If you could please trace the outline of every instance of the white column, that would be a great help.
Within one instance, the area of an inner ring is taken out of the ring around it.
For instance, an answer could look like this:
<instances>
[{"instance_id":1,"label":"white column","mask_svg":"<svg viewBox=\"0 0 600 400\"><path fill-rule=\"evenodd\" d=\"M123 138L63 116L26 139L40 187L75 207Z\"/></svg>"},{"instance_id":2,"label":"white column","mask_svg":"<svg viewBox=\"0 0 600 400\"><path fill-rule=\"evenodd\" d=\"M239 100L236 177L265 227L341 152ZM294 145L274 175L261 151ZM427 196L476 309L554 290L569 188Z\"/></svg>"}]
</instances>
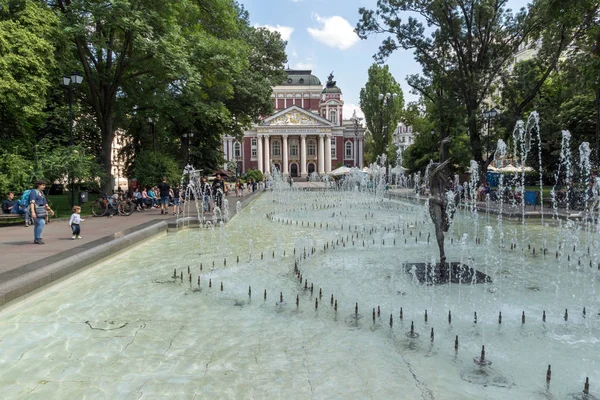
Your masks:
<instances>
[{"instance_id":1,"label":"white column","mask_svg":"<svg viewBox=\"0 0 600 400\"><path fill-rule=\"evenodd\" d=\"M361 137L358 142L359 148L359 166L362 170L363 166L363 141Z\"/></svg>"},{"instance_id":2,"label":"white column","mask_svg":"<svg viewBox=\"0 0 600 400\"><path fill-rule=\"evenodd\" d=\"M257 135L257 152L258 170L262 172L263 172L263 149L262 145L263 135Z\"/></svg>"},{"instance_id":3,"label":"white column","mask_svg":"<svg viewBox=\"0 0 600 400\"><path fill-rule=\"evenodd\" d=\"M282 143L283 161L282 160L283 165L282 167L283 175L285 176L289 175L288 166L288 152L289 154L288 145L288 137L287 135L283 135L283 141L282 139L283 145Z\"/></svg>"},{"instance_id":4,"label":"white column","mask_svg":"<svg viewBox=\"0 0 600 400\"><path fill-rule=\"evenodd\" d=\"M325 161L324 148L324 135L320 133L319 137L318 152L318 173L321 175L325 173L324 165Z\"/></svg>"},{"instance_id":5,"label":"white column","mask_svg":"<svg viewBox=\"0 0 600 400\"><path fill-rule=\"evenodd\" d=\"M229 150L228 149L229 155L228 160L234 160L233 147L233 138L229 138L228 140L228 144Z\"/></svg>"},{"instance_id":6,"label":"white column","mask_svg":"<svg viewBox=\"0 0 600 400\"><path fill-rule=\"evenodd\" d=\"M301 166L301 177L306 177L307 175L306 160L306 135L302 133L301 138L301 156L300 160Z\"/></svg>"},{"instance_id":7,"label":"white column","mask_svg":"<svg viewBox=\"0 0 600 400\"><path fill-rule=\"evenodd\" d=\"M325 173L327 173L331 172L331 136L329 133L325 138Z\"/></svg>"},{"instance_id":8,"label":"white column","mask_svg":"<svg viewBox=\"0 0 600 400\"><path fill-rule=\"evenodd\" d=\"M222 138L223 150L223 156L226 161L227 159L227 138L225 137Z\"/></svg>"},{"instance_id":9,"label":"white column","mask_svg":"<svg viewBox=\"0 0 600 400\"><path fill-rule=\"evenodd\" d=\"M268 134L264 136L265 141L264 144L264 154L265 152L264 161L264 173L266 174L270 173L270 166L271 168L270 162L271 164L270 157L270 145L269 147L270 139L270 134L269 136Z\"/></svg>"}]
</instances>

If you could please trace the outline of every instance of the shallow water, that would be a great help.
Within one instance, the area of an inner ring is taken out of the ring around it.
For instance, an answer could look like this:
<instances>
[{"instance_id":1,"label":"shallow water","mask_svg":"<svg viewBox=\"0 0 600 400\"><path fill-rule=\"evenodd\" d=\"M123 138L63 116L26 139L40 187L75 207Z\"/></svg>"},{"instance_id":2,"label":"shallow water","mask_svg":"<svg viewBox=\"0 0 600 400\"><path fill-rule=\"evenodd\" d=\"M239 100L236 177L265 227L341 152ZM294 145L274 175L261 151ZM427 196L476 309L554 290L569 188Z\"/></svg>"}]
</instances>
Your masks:
<instances>
[{"instance_id":1,"label":"shallow water","mask_svg":"<svg viewBox=\"0 0 600 400\"><path fill-rule=\"evenodd\" d=\"M403 262L428 262L436 259L437 248L424 208L414 204L377 199L361 193L265 193L226 225L160 236L0 311L0 389L3 398L231 398L514 399L564 399L581 392L587 375L593 388L600 381L598 273L587 265L598 258L598 235L549 227L543 232L535 225L524 227L504 221L505 243L500 247L494 219L459 214L446 242L449 259L464 262L492 276L492 284L428 286L418 284L402 267ZM474 363L484 344L490 365L482 368ZM296 260L308 287L315 285L312 294L293 272ZM552 381L547 388L545 377L548 364L552 365ZM407 337L412 320L419 338ZM546 237L547 255L542 257L541 240ZM559 238L563 238L558 260L554 257ZM336 313L330 303L332 293L339 305ZM381 313L373 323L372 310L379 306ZM453 349L456 334L459 338L458 353ZM533 256L529 243L539 251ZM511 251L511 240L519 246ZM524 310L527 322L520 321Z\"/></svg>"}]
</instances>

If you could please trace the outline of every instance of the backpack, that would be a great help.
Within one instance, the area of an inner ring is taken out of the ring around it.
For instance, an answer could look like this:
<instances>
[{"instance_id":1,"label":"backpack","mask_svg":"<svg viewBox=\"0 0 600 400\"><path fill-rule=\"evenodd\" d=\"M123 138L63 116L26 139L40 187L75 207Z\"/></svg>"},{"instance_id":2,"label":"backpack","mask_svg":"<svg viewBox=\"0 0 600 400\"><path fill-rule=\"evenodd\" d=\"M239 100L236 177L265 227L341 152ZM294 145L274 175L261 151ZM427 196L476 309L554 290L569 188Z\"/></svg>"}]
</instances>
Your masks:
<instances>
[{"instance_id":1,"label":"backpack","mask_svg":"<svg viewBox=\"0 0 600 400\"><path fill-rule=\"evenodd\" d=\"M23 207L27 207L30 201L29 199L30 197L31 189L27 190L26 190L23 192L19 201L19 206Z\"/></svg>"}]
</instances>

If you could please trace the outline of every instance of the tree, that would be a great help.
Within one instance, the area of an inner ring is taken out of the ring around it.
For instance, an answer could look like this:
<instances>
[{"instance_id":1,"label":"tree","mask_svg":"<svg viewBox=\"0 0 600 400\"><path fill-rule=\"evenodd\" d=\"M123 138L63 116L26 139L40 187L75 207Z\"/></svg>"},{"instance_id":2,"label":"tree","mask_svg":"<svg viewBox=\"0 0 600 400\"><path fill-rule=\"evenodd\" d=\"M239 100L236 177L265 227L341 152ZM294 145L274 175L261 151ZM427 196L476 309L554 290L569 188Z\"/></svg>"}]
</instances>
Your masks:
<instances>
[{"instance_id":1,"label":"tree","mask_svg":"<svg viewBox=\"0 0 600 400\"><path fill-rule=\"evenodd\" d=\"M373 140L373 155L378 156L385 153L389 159L395 160L395 155L390 147L392 135L400 120L402 113L404 102L402 90L400 86L391 74L387 65L381 66L374 64L368 69L368 80L365 86L360 92L360 106L365 116L366 124Z\"/></svg>"},{"instance_id":2,"label":"tree","mask_svg":"<svg viewBox=\"0 0 600 400\"><path fill-rule=\"evenodd\" d=\"M31 135L35 126L44 119L44 109L49 88L53 84L50 80L55 66L55 45L61 36L59 30L59 20L40 2L21 0L0 0L0 142L5 149L12 147L17 153L30 151L32 144Z\"/></svg>"},{"instance_id":3,"label":"tree","mask_svg":"<svg viewBox=\"0 0 600 400\"><path fill-rule=\"evenodd\" d=\"M226 40L234 36L236 29L236 12L230 0L205 0L201 1L185 0L174 2L135 0L100 1L84 0L75 2L71 0L57 0L54 5L61 16L84 72L85 99L93 109L93 115L102 136L101 161L107 176L111 174L111 149L116 127L126 122L126 116L136 110L128 97L135 93L137 99L143 96L155 102L156 110L164 97L153 95L159 91L180 92L181 87L190 82L200 82L206 87L212 88L212 94L224 89L220 84L227 69L219 66L238 62L239 58L229 59L227 53L218 54L219 50L227 46ZM214 53L202 66L207 68L194 68L192 61L202 62L204 50ZM104 191L111 191L110 183L107 179L104 184ZM210 100L211 91L199 99ZM180 125L185 122L185 118L177 119ZM228 45L234 51L234 42ZM206 76L199 75L198 70L202 71ZM214 39L218 35L222 42ZM141 106L136 111L143 111Z\"/></svg>"},{"instance_id":4,"label":"tree","mask_svg":"<svg viewBox=\"0 0 600 400\"><path fill-rule=\"evenodd\" d=\"M167 154L160 152L147 151L142 151L136 155L136 162L133 174L136 178L138 183L144 187L153 186L161 182L162 177L166 177L168 183L177 183L181 180L182 173L175 159Z\"/></svg>"},{"instance_id":5,"label":"tree","mask_svg":"<svg viewBox=\"0 0 600 400\"><path fill-rule=\"evenodd\" d=\"M490 93L490 87L511 61L514 53L528 38L533 42L541 37L543 45L539 59L545 66L545 72L534 87L539 89L547 76L555 67L561 53L593 23L600 6L596 0L581 0L566 3L561 0L536 0L530 7L528 13L523 9L514 15L504 8L508 0L433 0L425 1L403 0L378 0L378 10L359 9L362 18L355 30L363 40L373 33L385 33L389 34L380 47L376 59L383 60L398 48L414 50L415 56L431 79L431 84L441 77L440 88L454 88L464 109L473 156L484 171L492 157L484 159L481 136L482 104ZM400 18L401 12L412 12L420 17L421 21L411 16L405 22ZM530 93L519 106L524 108L536 93ZM430 38L425 35L425 24L434 31Z\"/></svg>"}]
</instances>

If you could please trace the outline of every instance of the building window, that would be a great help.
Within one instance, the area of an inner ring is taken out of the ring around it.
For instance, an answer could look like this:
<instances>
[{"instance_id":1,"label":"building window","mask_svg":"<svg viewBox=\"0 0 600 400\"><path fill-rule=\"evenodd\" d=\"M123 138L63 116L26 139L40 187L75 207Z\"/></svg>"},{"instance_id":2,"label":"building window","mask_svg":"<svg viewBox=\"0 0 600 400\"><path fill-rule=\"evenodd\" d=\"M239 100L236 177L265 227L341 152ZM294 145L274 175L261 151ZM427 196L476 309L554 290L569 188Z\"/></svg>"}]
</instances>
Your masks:
<instances>
[{"instance_id":1,"label":"building window","mask_svg":"<svg viewBox=\"0 0 600 400\"><path fill-rule=\"evenodd\" d=\"M335 124L337 121L337 112L335 110L331 110L330 113L330 121Z\"/></svg>"},{"instance_id":2,"label":"building window","mask_svg":"<svg viewBox=\"0 0 600 400\"><path fill-rule=\"evenodd\" d=\"M241 145L239 142L235 142L237 143L234 143L234 156L236 160L242 159L241 158Z\"/></svg>"},{"instance_id":3,"label":"building window","mask_svg":"<svg viewBox=\"0 0 600 400\"><path fill-rule=\"evenodd\" d=\"M256 156L257 158L257 140L256 138L252 138L251 141L251 157L255 158Z\"/></svg>"},{"instance_id":4,"label":"building window","mask_svg":"<svg viewBox=\"0 0 600 400\"><path fill-rule=\"evenodd\" d=\"M353 146L352 142L348 141L345 144L345 159L353 159Z\"/></svg>"},{"instance_id":5,"label":"building window","mask_svg":"<svg viewBox=\"0 0 600 400\"><path fill-rule=\"evenodd\" d=\"M299 156L298 155L298 141L296 140L291 140L289 143L289 155L295 157Z\"/></svg>"},{"instance_id":6,"label":"building window","mask_svg":"<svg viewBox=\"0 0 600 400\"><path fill-rule=\"evenodd\" d=\"M408 129L408 133L412 133L412 126L409 126Z\"/></svg>"},{"instance_id":7,"label":"building window","mask_svg":"<svg viewBox=\"0 0 600 400\"><path fill-rule=\"evenodd\" d=\"M336 159L337 158L336 153L336 139L337 138L333 137L331 139L331 155L332 159Z\"/></svg>"},{"instance_id":8,"label":"building window","mask_svg":"<svg viewBox=\"0 0 600 400\"><path fill-rule=\"evenodd\" d=\"M281 156L281 142L278 140L274 140L272 143L272 148L271 150L272 156Z\"/></svg>"},{"instance_id":9,"label":"building window","mask_svg":"<svg viewBox=\"0 0 600 400\"><path fill-rule=\"evenodd\" d=\"M314 140L308 140L307 143L307 155L310 156L316 156L316 141Z\"/></svg>"}]
</instances>

